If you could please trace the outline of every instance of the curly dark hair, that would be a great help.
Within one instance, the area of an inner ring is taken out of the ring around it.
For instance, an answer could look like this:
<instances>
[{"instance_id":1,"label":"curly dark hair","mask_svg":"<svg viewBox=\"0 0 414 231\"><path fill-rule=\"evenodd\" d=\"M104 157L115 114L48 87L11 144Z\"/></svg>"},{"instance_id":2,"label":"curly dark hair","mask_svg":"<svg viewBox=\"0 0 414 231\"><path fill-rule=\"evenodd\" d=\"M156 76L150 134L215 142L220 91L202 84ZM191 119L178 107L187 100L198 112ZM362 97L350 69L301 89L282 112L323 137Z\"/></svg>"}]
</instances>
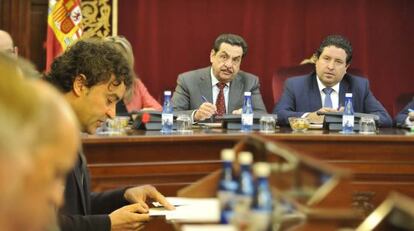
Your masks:
<instances>
[{"instance_id":1,"label":"curly dark hair","mask_svg":"<svg viewBox=\"0 0 414 231\"><path fill-rule=\"evenodd\" d=\"M131 72L130 66L124 56L114 47L112 43L98 39L83 39L85 40L80 40L67 49L64 53L53 61L50 72L44 75L45 80L49 82L59 89L64 93L71 91L76 77L82 74L86 77L85 84L88 88L99 84L106 83L111 79L112 74L115 76L114 85L125 84L127 91L133 86L133 76Z\"/></svg>"},{"instance_id":2,"label":"curly dark hair","mask_svg":"<svg viewBox=\"0 0 414 231\"><path fill-rule=\"evenodd\" d=\"M213 44L213 48L215 52L219 51L221 43L227 43L233 46L239 46L242 48L243 52L243 57L247 54L248 48L248 46L246 42L241 36L233 34L220 34L216 39Z\"/></svg>"},{"instance_id":3,"label":"curly dark hair","mask_svg":"<svg viewBox=\"0 0 414 231\"><path fill-rule=\"evenodd\" d=\"M332 46L343 49L346 53L347 55L346 60L346 64L350 63L352 59L352 46L348 39L343 36L339 35L328 35L322 42L315 54L318 59L322 53L325 47Z\"/></svg>"}]
</instances>

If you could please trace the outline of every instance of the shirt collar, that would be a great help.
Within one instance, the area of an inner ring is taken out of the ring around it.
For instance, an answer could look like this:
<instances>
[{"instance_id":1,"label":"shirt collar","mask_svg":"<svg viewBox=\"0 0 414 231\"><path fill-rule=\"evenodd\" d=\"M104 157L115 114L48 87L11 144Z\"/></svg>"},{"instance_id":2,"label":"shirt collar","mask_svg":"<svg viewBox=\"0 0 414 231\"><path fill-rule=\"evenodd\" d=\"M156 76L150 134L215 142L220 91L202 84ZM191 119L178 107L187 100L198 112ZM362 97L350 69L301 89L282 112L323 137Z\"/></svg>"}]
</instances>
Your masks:
<instances>
[{"instance_id":1,"label":"shirt collar","mask_svg":"<svg viewBox=\"0 0 414 231\"><path fill-rule=\"evenodd\" d=\"M320 92L322 92L323 89L327 87L322 83L317 75L316 76L318 87ZM335 92L339 94L339 90L340 82L338 82L338 83L331 87Z\"/></svg>"},{"instance_id":2,"label":"shirt collar","mask_svg":"<svg viewBox=\"0 0 414 231\"><path fill-rule=\"evenodd\" d=\"M216 86L217 83L219 83L218 79L216 78L212 70L212 69L211 67L210 72L212 85L213 87ZM225 83L226 86L229 87L229 84L231 83Z\"/></svg>"}]
</instances>

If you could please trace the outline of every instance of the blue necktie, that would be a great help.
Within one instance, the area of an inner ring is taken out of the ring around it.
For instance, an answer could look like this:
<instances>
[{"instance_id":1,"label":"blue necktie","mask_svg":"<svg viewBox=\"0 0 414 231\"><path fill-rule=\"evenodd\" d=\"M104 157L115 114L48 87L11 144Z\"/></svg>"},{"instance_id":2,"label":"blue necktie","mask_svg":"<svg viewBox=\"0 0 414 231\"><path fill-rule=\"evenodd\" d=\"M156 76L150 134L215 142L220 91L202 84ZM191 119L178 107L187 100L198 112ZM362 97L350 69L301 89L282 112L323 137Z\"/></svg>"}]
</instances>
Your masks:
<instances>
[{"instance_id":1,"label":"blue necktie","mask_svg":"<svg viewBox=\"0 0 414 231\"><path fill-rule=\"evenodd\" d=\"M323 91L325 94L324 107L331 108L333 107L331 98L331 94L333 90L332 88L326 87L328 88L324 88Z\"/></svg>"}]
</instances>

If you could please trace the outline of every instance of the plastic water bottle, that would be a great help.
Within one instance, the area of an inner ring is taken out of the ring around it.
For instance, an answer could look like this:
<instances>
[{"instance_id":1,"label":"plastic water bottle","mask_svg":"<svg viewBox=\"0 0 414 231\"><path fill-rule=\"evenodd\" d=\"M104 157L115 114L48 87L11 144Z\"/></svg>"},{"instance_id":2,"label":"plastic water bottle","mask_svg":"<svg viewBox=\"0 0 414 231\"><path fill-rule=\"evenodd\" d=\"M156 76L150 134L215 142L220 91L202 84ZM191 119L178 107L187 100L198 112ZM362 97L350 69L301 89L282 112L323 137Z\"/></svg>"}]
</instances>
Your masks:
<instances>
[{"instance_id":1,"label":"plastic water bottle","mask_svg":"<svg viewBox=\"0 0 414 231\"><path fill-rule=\"evenodd\" d=\"M238 187L236 193L234 208L234 217L232 222L239 230L243 230L247 227L248 223L249 212L250 210L252 199L254 193L254 189L253 178L251 170L252 159L253 159L251 152L240 152L239 154L240 174L238 178Z\"/></svg>"},{"instance_id":2,"label":"plastic water bottle","mask_svg":"<svg viewBox=\"0 0 414 231\"><path fill-rule=\"evenodd\" d=\"M352 101L352 93L346 93L345 98L345 107L343 112L342 121L342 132L345 133L353 133L354 123L354 111Z\"/></svg>"},{"instance_id":3,"label":"plastic water bottle","mask_svg":"<svg viewBox=\"0 0 414 231\"><path fill-rule=\"evenodd\" d=\"M272 222L273 205L272 194L269 186L268 179L270 172L270 164L263 162L257 162L253 167L256 178L255 186L255 190L251 207L249 227L248 230L260 231L264 231L271 230Z\"/></svg>"},{"instance_id":4,"label":"plastic water bottle","mask_svg":"<svg viewBox=\"0 0 414 231\"><path fill-rule=\"evenodd\" d=\"M247 132L252 131L253 123L253 110L251 98L251 92L244 92L244 101L243 105L241 118L242 126L242 131Z\"/></svg>"},{"instance_id":5,"label":"plastic water bottle","mask_svg":"<svg viewBox=\"0 0 414 231\"><path fill-rule=\"evenodd\" d=\"M229 224L233 216L234 199L235 193L237 189L237 182L234 176L233 167L233 162L235 158L235 154L234 150L230 149L223 149L221 152L221 158L223 162L222 174L219 182L217 195L220 203L221 214L220 219L220 223L225 224Z\"/></svg>"},{"instance_id":6,"label":"plastic water bottle","mask_svg":"<svg viewBox=\"0 0 414 231\"><path fill-rule=\"evenodd\" d=\"M164 99L162 115L162 127L161 132L166 133L171 133L173 128L173 106L171 100L171 91L164 91Z\"/></svg>"}]
</instances>

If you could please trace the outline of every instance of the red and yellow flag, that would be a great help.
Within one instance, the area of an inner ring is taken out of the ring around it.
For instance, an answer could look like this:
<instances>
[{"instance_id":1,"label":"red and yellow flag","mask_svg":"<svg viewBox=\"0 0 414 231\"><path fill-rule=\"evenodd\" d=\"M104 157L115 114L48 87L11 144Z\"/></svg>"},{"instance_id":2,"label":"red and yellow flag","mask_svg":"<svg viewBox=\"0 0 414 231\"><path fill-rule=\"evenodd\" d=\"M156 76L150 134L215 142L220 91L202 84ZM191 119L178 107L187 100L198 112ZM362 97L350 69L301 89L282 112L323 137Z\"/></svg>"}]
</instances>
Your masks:
<instances>
[{"instance_id":1,"label":"red and yellow flag","mask_svg":"<svg viewBox=\"0 0 414 231\"><path fill-rule=\"evenodd\" d=\"M80 23L82 19L80 4L80 0L49 0L48 19L47 37L46 44L46 51L47 55L46 66L46 71L50 70L50 66L54 58L57 56L76 40L80 38L82 34L82 29Z\"/></svg>"}]
</instances>

